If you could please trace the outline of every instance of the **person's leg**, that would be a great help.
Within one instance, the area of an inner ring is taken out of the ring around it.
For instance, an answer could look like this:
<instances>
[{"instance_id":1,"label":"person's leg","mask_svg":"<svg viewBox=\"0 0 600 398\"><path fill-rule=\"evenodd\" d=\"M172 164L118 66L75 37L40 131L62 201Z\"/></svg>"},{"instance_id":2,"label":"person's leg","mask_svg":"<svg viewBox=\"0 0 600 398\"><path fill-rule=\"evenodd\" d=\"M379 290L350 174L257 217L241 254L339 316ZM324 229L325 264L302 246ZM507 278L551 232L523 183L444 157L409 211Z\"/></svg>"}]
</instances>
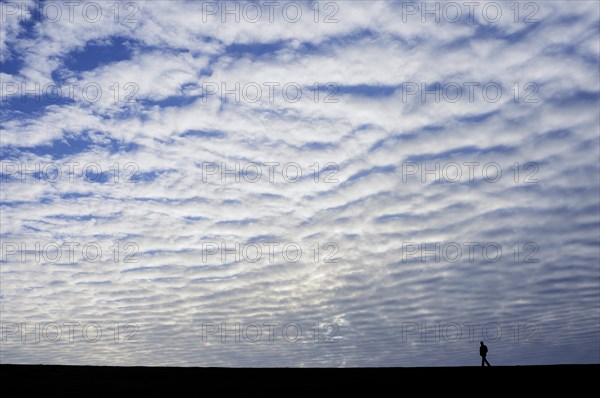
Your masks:
<instances>
[{"instance_id":1,"label":"person's leg","mask_svg":"<svg viewBox=\"0 0 600 398\"><path fill-rule=\"evenodd\" d=\"M481 365L483 367L486 360L485 357L482 356L482 360Z\"/></svg>"},{"instance_id":2,"label":"person's leg","mask_svg":"<svg viewBox=\"0 0 600 398\"><path fill-rule=\"evenodd\" d=\"M491 366L489 362L488 363L487 358L484 358L485 362L488 366Z\"/></svg>"}]
</instances>

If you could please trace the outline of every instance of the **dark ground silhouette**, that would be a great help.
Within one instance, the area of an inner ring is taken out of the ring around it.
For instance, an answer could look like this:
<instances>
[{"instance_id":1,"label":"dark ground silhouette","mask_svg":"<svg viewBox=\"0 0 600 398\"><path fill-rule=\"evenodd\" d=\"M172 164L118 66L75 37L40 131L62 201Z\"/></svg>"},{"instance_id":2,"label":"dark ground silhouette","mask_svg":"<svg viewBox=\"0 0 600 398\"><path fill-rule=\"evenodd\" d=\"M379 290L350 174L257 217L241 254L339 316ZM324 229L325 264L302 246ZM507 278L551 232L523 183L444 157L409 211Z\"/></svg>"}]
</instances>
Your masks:
<instances>
[{"instance_id":1,"label":"dark ground silhouette","mask_svg":"<svg viewBox=\"0 0 600 398\"><path fill-rule=\"evenodd\" d=\"M465 367L399 368L298 369L280 368L263 369L215 368L55 366L51 365L0 365L3 392L14 390L19 397L47 395L88 397L149 396L218 397L241 396L290 397L295 396L310 397L329 396L342 398L360 391L366 391L368 396L380 396L386 390L398 392L398 395L410 395L412 390L427 392L438 390L442 393L449 393L451 385L465 387L475 379L480 383L494 385L495 392L504 388L513 395L517 384L521 393L529 388L538 395L549 380L563 380L563 385L568 381L569 389L583 389L596 387L594 375L600 370L600 365L502 366L494 366L494 370L483 372L478 370L479 366ZM423 380L432 380L426 385L422 384ZM256 364L260 367L260 357ZM33 395L40 391L43 395ZM470 387L474 392L477 387Z\"/></svg>"}]
</instances>

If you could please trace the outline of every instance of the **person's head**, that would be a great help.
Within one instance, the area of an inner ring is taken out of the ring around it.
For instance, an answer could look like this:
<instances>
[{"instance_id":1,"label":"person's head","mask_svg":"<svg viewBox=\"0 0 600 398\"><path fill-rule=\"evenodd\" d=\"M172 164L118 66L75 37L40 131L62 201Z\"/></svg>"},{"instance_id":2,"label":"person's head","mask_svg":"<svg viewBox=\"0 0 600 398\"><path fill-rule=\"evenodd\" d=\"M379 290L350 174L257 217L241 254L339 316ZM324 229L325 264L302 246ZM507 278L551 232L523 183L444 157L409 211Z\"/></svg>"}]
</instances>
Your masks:
<instances>
[{"instance_id":1,"label":"person's head","mask_svg":"<svg viewBox=\"0 0 600 398\"><path fill-rule=\"evenodd\" d=\"M483 345L484 345L483 341L481 341L480 344Z\"/></svg>"}]
</instances>

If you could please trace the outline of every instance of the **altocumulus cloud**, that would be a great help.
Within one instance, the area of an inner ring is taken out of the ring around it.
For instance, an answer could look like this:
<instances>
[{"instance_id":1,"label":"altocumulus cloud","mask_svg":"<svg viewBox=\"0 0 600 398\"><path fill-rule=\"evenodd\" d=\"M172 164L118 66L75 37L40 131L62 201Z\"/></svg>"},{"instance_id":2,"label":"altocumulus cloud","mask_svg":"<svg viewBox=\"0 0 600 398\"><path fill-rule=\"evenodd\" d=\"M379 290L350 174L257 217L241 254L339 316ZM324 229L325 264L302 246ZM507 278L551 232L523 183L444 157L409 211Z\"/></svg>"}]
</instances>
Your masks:
<instances>
[{"instance_id":1,"label":"altocumulus cloud","mask_svg":"<svg viewBox=\"0 0 600 398\"><path fill-rule=\"evenodd\" d=\"M598 363L599 359L600 170L599 111L600 5L594 1L436 3L378 1L264 2L51 2L1 2L1 113L2 363L206 366L422 366L478 364L478 341L487 340L492 364Z\"/></svg>"}]
</instances>

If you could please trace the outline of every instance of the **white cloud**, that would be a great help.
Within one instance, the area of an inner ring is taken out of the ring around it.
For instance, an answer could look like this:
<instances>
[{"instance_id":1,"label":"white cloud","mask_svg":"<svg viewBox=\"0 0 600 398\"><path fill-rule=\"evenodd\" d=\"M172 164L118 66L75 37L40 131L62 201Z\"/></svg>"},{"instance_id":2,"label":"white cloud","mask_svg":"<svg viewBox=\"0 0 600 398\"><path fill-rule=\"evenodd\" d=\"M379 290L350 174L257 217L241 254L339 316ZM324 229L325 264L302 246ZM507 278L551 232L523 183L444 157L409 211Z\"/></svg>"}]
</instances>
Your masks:
<instances>
[{"instance_id":1,"label":"white cloud","mask_svg":"<svg viewBox=\"0 0 600 398\"><path fill-rule=\"evenodd\" d=\"M83 19L38 24L29 38L17 38L18 24L3 27L3 40L23 54L24 67L16 74L2 74L3 81L45 85L59 69L71 83L95 82L104 89L102 99L92 103L78 94L74 102L18 113L14 101L2 113L3 174L14 172L7 165L59 163L63 173L56 183L10 180L2 183L2 240L34 247L35 242L96 242L104 251L99 262L75 261L21 263L17 255L2 264L2 322L85 321L139 323L139 344L74 344L37 347L15 341L3 345L3 359L8 362L204 366L365 366L464 365L477 361L476 345L466 339L446 345L420 341L418 333L402 343L402 330L407 324L498 323L505 335L489 348L498 364L594 362L597 357L598 322L587 315L598 302L597 280L598 184L598 9L589 2L539 2L538 25L515 23L511 9L504 8L501 20L493 25L477 14L477 23L421 22L418 15L403 22L403 5L384 2L338 2L337 24L314 23L310 3L301 2L303 17L300 22L225 23L208 15L204 24L201 3L139 2L135 23L114 22L108 3L103 4L103 20L93 25ZM221 343L217 335L202 343L202 323L271 322L299 322L305 330L302 342ZM498 242L504 252L499 262L489 262L479 256L473 261L403 261L403 242ZM275 261L237 262L214 255L202 260L207 243L257 242L299 243L304 253L298 262L289 262L277 251ZM402 95L408 83L498 82L503 96L496 102L483 100L479 88L474 102L464 98L455 103ZM266 82L296 83L304 88L299 102L285 101L278 89L272 102L266 94L256 103L213 95L201 99L203 83L225 83L229 88L255 81L266 90ZM129 59L108 61L89 71L68 70L66 60L93 42L114 43L116 36L128 39L133 47ZM419 181L420 175L405 176L408 162L443 167L449 163L479 162L473 183L464 174L461 183ZM207 174L206 161L242 169L251 162L261 165L262 180L254 184L234 175ZM545 349L529 340L516 345L510 335L513 322L540 325ZM316 322L341 324L336 344L315 343L309 327ZM309 87L315 82L339 85L338 103L315 101ZM139 88L133 103L113 102L112 83L134 82ZM84 181L81 169L95 163L108 175L105 183ZM481 166L494 162L502 168L503 176L496 184L484 181ZM293 184L282 173L283 164L297 162L305 178ZM537 84L536 103L523 103L529 81ZM330 162L340 167L336 175L322 169L315 183L315 171ZM535 264L521 261L532 251L529 241L536 243ZM137 249L136 262L125 264L123 256ZM271 184L267 162L279 162ZM323 261L335 248L337 244L339 262ZM142 180L134 184L123 181L134 172ZM66 163L78 164L71 182ZM571 350L574 339L591 350ZM514 83L520 83L519 103L514 101ZM114 241L119 243L119 261L114 262ZM434 359L416 354L444 351ZM523 182L533 172L538 184ZM340 182L325 183L328 176Z\"/></svg>"}]
</instances>

